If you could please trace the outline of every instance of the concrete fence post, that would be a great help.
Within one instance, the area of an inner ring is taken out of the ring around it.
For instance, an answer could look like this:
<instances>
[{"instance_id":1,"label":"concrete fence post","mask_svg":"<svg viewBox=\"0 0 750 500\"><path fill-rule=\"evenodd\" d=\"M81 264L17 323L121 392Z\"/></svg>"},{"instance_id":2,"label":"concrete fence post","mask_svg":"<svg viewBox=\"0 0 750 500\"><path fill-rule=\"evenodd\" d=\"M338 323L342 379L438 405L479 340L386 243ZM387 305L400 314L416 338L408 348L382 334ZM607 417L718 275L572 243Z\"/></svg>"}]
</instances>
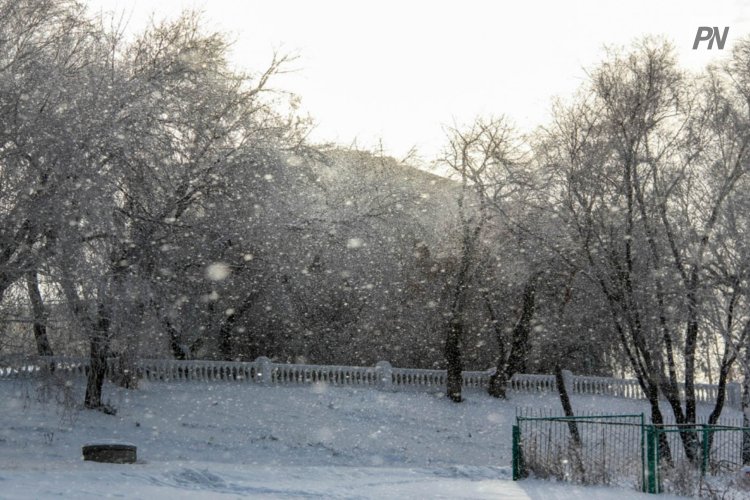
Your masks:
<instances>
[{"instance_id":1,"label":"concrete fence post","mask_svg":"<svg viewBox=\"0 0 750 500\"><path fill-rule=\"evenodd\" d=\"M270 359L264 356L262 356L257 358L255 362L256 366L256 375L258 383L267 386L271 384L272 380L272 364Z\"/></svg>"},{"instance_id":2,"label":"concrete fence post","mask_svg":"<svg viewBox=\"0 0 750 500\"><path fill-rule=\"evenodd\" d=\"M376 364L375 368L377 379L377 387L379 390L388 391L392 390L392 379L393 369L391 364L387 361L380 361Z\"/></svg>"}]
</instances>

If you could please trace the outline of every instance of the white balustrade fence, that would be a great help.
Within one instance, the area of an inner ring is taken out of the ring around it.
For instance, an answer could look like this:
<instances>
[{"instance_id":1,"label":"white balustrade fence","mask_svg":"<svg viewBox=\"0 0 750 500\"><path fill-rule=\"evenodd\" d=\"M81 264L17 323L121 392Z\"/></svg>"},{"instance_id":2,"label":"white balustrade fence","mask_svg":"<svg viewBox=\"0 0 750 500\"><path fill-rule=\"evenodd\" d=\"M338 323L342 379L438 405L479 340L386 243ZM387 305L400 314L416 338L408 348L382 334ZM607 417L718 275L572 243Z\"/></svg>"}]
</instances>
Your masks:
<instances>
[{"instance_id":1,"label":"white balustrade fence","mask_svg":"<svg viewBox=\"0 0 750 500\"><path fill-rule=\"evenodd\" d=\"M252 362L211 361L207 360L174 360L142 359L135 363L136 376L151 381L231 381L255 383L266 385L277 385L322 383L341 386L369 387L384 390L442 390L446 384L446 370L395 368L383 360L374 367L334 366L272 363L268 358L262 357ZM85 376L88 372L90 361L86 358L17 356L0 358L0 380L25 378L54 373L70 376ZM568 391L574 394L600 395L632 399L646 399L636 380L589 376L576 376L567 371L563 371ZM508 390L527 393L539 393L556 391L556 381L554 375L536 374L515 374L508 383ZM463 371L463 388L468 389L486 389L494 369L484 371ZM697 402L714 403L718 393L718 386L707 384L695 384L695 390ZM727 383L726 406L741 408L741 388L739 383ZM108 364L108 376L114 376L121 367L113 358ZM680 384L680 392L684 397L684 386Z\"/></svg>"},{"instance_id":2,"label":"white balustrade fence","mask_svg":"<svg viewBox=\"0 0 750 500\"><path fill-rule=\"evenodd\" d=\"M377 387L378 383L376 367L360 367L338 366L279 364L267 362L271 372L270 384L318 383L325 383L334 385L365 386Z\"/></svg>"},{"instance_id":3,"label":"white balustrade fence","mask_svg":"<svg viewBox=\"0 0 750 500\"><path fill-rule=\"evenodd\" d=\"M556 391L556 381L554 375L538 374L514 374L509 383L508 388L515 391L522 392L530 392L534 393Z\"/></svg>"}]
</instances>

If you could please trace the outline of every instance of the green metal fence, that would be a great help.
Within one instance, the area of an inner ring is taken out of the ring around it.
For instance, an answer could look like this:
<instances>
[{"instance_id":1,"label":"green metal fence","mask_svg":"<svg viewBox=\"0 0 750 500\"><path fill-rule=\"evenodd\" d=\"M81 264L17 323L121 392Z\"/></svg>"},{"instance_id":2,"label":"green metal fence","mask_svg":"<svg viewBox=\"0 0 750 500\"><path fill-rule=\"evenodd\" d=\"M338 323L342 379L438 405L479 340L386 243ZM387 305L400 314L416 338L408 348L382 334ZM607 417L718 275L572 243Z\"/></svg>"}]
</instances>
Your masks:
<instances>
[{"instance_id":1,"label":"green metal fence","mask_svg":"<svg viewBox=\"0 0 750 500\"><path fill-rule=\"evenodd\" d=\"M530 476L587 484L599 484L631 487L649 493L669 492L687 495L701 495L718 488L725 492L732 488L730 479L743 467L743 457L750 456L747 449L743 455L743 446L750 446L750 428L737 426L698 424L690 425L663 424L658 426L645 423L643 414L593 415L571 417L518 415L513 430L513 479L518 480ZM660 443L667 444L668 452L660 448Z\"/></svg>"},{"instance_id":2,"label":"green metal fence","mask_svg":"<svg viewBox=\"0 0 750 500\"><path fill-rule=\"evenodd\" d=\"M625 414L621 415L595 415L572 417L536 417L518 416L513 432L513 478L518 479L531 475L540 478L548 478L586 484L606 484L635 487L642 486L644 482L643 430L644 426L643 414ZM573 428L577 429L578 441L573 437Z\"/></svg>"},{"instance_id":3,"label":"green metal fence","mask_svg":"<svg viewBox=\"0 0 750 500\"><path fill-rule=\"evenodd\" d=\"M743 466L743 457L749 454L743 451L743 446L750 446L750 428L735 426L702 424L686 425L669 424L660 426L648 425L645 429L648 464L647 472L652 478L647 491L654 493L667 492L685 495L699 495L714 485L727 484L719 479L734 476ZM669 445L669 455L665 456L658 451L659 440L664 438ZM685 437L693 446L685 445ZM727 487L723 486L724 492L729 491ZM691 448L692 452L688 453L687 448Z\"/></svg>"}]
</instances>

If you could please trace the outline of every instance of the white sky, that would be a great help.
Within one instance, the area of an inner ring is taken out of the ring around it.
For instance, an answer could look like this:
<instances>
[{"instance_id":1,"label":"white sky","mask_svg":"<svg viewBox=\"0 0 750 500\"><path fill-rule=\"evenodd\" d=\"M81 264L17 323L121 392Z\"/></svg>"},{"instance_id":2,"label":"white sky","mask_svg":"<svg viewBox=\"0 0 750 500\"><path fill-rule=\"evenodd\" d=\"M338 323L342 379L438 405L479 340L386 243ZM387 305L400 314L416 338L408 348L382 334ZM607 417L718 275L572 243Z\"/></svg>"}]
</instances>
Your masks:
<instances>
[{"instance_id":1,"label":"white sky","mask_svg":"<svg viewBox=\"0 0 750 500\"><path fill-rule=\"evenodd\" d=\"M386 152L399 157L415 146L425 161L433 160L444 143L444 125L468 123L477 115L506 114L524 131L547 122L552 96L569 96L585 77L584 68L590 68L603 57L602 45L626 45L642 34L666 35L676 45L683 65L694 70L728 53L734 41L750 34L750 2L741 0L627 1L610 2L591 0L542 1L438 0L156 0L86 0L92 12L124 13L130 30L138 31L147 25L151 12L157 19L174 17L186 7L203 11L208 27L227 32L235 42L233 59L239 69L260 70L270 61L274 49L300 54L294 66L299 70L276 81L277 86L301 95L303 108L317 123L312 140L373 148L382 140ZM698 26L730 27L726 50L691 50Z\"/></svg>"}]
</instances>

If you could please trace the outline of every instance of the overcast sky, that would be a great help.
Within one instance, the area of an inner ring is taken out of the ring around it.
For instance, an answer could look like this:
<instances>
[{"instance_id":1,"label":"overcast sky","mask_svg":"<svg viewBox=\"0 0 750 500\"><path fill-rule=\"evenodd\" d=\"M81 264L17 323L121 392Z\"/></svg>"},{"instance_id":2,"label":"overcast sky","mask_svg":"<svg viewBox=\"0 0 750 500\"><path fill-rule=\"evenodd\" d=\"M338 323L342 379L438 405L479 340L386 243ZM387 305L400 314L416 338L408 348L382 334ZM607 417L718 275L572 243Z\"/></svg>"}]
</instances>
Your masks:
<instances>
[{"instance_id":1,"label":"overcast sky","mask_svg":"<svg viewBox=\"0 0 750 500\"><path fill-rule=\"evenodd\" d=\"M622 46L645 34L663 35L674 43L684 66L695 70L727 54L736 40L750 34L750 0L646 1L609 2L592 0L560 1L418 0L155 0L87 0L93 13L107 12L124 13L130 32L144 29L152 12L157 19L172 18L187 8L203 11L208 27L226 31L235 42L232 59L239 68L260 70L269 62L274 50L297 53L296 72L279 80L276 84L301 96L303 108L317 121L313 140L372 148L382 140L386 152L399 157L415 146L426 162L436 157L443 142L445 125L468 123L475 115L506 114L524 131L548 121L551 97L569 95L585 78L585 71L602 58L604 45ZM691 48L699 26L730 27L725 50L707 50L705 43L696 51Z\"/></svg>"}]
</instances>

